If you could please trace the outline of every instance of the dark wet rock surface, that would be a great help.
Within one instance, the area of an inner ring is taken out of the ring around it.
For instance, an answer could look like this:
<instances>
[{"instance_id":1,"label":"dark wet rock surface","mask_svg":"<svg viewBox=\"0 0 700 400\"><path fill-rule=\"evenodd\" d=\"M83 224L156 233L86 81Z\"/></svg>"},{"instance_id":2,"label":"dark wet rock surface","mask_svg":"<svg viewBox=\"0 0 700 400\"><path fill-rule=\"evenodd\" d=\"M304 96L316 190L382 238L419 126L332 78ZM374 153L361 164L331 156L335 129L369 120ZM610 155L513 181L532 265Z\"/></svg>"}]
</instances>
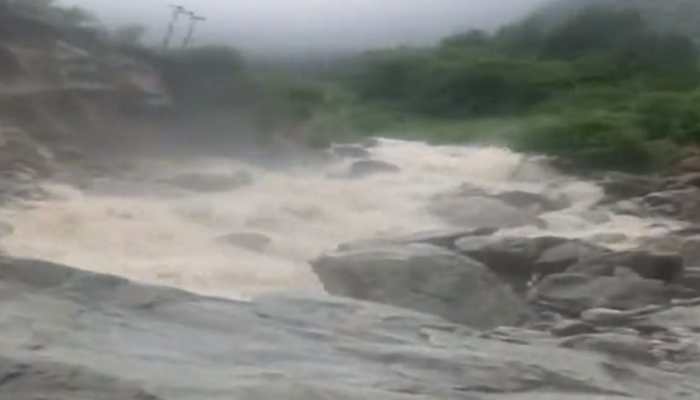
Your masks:
<instances>
[{"instance_id":1,"label":"dark wet rock surface","mask_svg":"<svg viewBox=\"0 0 700 400\"><path fill-rule=\"evenodd\" d=\"M436 197L427 208L429 212L455 226L467 228L507 228L523 226L544 226L544 222L530 211L511 206L500 200L481 196L455 196L448 195Z\"/></svg>"},{"instance_id":2,"label":"dark wet rock surface","mask_svg":"<svg viewBox=\"0 0 700 400\"><path fill-rule=\"evenodd\" d=\"M252 232L240 232L238 233L234 233L219 237L217 240L220 243L234 246L257 252L264 252L272 243L272 239L269 237L263 234Z\"/></svg>"},{"instance_id":3,"label":"dark wet rock surface","mask_svg":"<svg viewBox=\"0 0 700 400\"><path fill-rule=\"evenodd\" d=\"M0 320L0 342L4 351L0 363L0 398L14 399L103 400L298 399L465 399L527 400L544 399L690 399L700 394L700 384L693 373L697 372L696 353L689 339L670 332L652 339L626 331L579 335L561 339L530 329L500 328L481 333L436 317L379 305L329 297L268 296L249 303L203 297L177 290L139 285L125 280L33 261L2 259L0 271L0 286L4 305ZM688 307L678 314L659 313L648 318L661 317L668 326L697 325L697 308Z\"/></svg>"},{"instance_id":4,"label":"dark wet rock surface","mask_svg":"<svg viewBox=\"0 0 700 400\"><path fill-rule=\"evenodd\" d=\"M400 167L387 162L376 160L362 160L355 162L351 165L347 174L347 178L361 178L379 174L396 173L400 171Z\"/></svg>"}]
</instances>

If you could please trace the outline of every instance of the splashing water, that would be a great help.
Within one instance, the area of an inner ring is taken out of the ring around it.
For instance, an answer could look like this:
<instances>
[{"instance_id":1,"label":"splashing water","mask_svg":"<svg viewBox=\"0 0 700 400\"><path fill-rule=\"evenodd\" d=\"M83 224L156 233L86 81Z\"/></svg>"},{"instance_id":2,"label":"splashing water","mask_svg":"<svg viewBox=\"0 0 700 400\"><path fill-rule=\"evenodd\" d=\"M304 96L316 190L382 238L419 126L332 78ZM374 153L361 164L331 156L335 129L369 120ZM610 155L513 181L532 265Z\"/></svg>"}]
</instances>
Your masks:
<instances>
[{"instance_id":1,"label":"splashing water","mask_svg":"<svg viewBox=\"0 0 700 400\"><path fill-rule=\"evenodd\" d=\"M557 174L538 161L502 148L482 147L432 146L417 142L382 140L371 150L373 159L389 162L401 168L399 173L378 175L357 179L341 179L332 177L348 167L349 160L336 160L319 167L291 167L283 172L268 170L231 159L202 159L186 161L146 160L138 170L138 178L97 180L85 192L70 186L47 183L46 188L55 195L51 200L36 202L30 208L3 210L4 217L15 226L15 233L3 241L4 248L12 255L45 259L85 269L124 276L136 280L179 287L206 294L243 298L274 290L321 290L320 285L308 266L309 260L345 241L450 227L425 209L433 196L451 190L465 182L492 191L517 189L534 192L553 191L574 200L573 207L543 216L549 231L564 236L576 237L619 232L630 237L652 235L661 228L653 228L659 222L615 215L602 225L588 222L584 215L602 195L597 186ZM162 183L162 179L181 173L229 173L241 170L252 172L253 184L221 193L198 193L178 190ZM249 250L217 240L220 236L238 232L255 232L271 238L270 248L263 252ZM535 235L549 232L531 228L510 230L510 234Z\"/></svg>"}]
</instances>

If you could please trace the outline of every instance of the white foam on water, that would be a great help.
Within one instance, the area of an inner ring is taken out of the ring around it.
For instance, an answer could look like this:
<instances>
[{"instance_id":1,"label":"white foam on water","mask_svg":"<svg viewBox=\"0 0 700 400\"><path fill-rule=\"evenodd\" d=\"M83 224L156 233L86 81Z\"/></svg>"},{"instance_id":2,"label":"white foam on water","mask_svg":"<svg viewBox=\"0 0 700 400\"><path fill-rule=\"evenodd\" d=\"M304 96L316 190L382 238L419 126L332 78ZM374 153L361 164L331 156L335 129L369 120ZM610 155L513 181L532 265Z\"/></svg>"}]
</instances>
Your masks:
<instances>
[{"instance_id":1,"label":"white foam on water","mask_svg":"<svg viewBox=\"0 0 700 400\"><path fill-rule=\"evenodd\" d=\"M595 224L580 216L601 198L600 188L588 183L574 180L550 171L540 162L502 148L482 147L432 146L418 142L383 140L372 151L372 158L400 166L401 172L356 179L342 179L330 177L347 168L349 161L338 160L319 167L291 167L284 171L267 170L232 159L164 160L144 160L133 181L102 181L87 191L50 183L45 186L56 198L34 203L32 208L1 211L6 219L15 226L15 233L1 242L6 251L16 256L39 258L94 271L119 275L145 282L175 286L202 293L242 299L275 290L323 290L307 263L311 259L345 241L449 227L447 223L427 212L426 207L434 195L452 190L465 182L492 191L517 189L566 195L574 201L572 208L545 216L551 227L546 231L524 228L513 230L509 233L534 235L554 232L565 236L584 237L601 233L621 232L631 237L654 234L653 222L631 217L613 216L607 223ZM219 193L198 193L175 190L157 182L180 173L229 173L242 170L252 172L253 185ZM238 232L255 232L272 238L271 247L263 254L216 241L218 236Z\"/></svg>"}]
</instances>

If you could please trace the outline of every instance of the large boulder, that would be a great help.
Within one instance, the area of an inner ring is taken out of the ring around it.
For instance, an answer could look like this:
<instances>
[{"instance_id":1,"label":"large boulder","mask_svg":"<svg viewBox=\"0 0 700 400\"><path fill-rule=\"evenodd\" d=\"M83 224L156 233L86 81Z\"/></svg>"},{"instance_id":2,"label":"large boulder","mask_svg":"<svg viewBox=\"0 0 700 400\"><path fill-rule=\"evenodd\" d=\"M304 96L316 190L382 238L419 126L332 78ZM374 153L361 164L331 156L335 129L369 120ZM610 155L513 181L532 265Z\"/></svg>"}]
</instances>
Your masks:
<instances>
[{"instance_id":1,"label":"large boulder","mask_svg":"<svg viewBox=\"0 0 700 400\"><path fill-rule=\"evenodd\" d=\"M621 310L628 310L640 308L650 305L658 305L669 304L673 297L678 294L677 288L670 286L659 280L645 279L632 275L599 276L571 273L564 273L547 276L535 286L530 294L530 300L568 316L577 317L585 310L596 308L605 308Z\"/></svg>"},{"instance_id":2,"label":"large boulder","mask_svg":"<svg viewBox=\"0 0 700 400\"><path fill-rule=\"evenodd\" d=\"M436 246L414 244L325 254L313 262L313 268L326 289L330 294L383 303L437 315L452 321L482 328L519 323L526 314L526 305L497 276L481 263Z\"/></svg>"},{"instance_id":3,"label":"large boulder","mask_svg":"<svg viewBox=\"0 0 700 400\"><path fill-rule=\"evenodd\" d=\"M393 164L387 162L376 160L360 160L362 161L357 161L352 164L347 174L347 177L352 178L361 178L379 174L396 173L400 172L400 168Z\"/></svg>"},{"instance_id":4,"label":"large boulder","mask_svg":"<svg viewBox=\"0 0 700 400\"><path fill-rule=\"evenodd\" d=\"M534 278L562 272L584 258L604 253L605 249L581 241L552 236L530 237L522 237L469 236L458 240L455 244L459 252L483 263L520 291L525 290L528 283Z\"/></svg>"}]
</instances>

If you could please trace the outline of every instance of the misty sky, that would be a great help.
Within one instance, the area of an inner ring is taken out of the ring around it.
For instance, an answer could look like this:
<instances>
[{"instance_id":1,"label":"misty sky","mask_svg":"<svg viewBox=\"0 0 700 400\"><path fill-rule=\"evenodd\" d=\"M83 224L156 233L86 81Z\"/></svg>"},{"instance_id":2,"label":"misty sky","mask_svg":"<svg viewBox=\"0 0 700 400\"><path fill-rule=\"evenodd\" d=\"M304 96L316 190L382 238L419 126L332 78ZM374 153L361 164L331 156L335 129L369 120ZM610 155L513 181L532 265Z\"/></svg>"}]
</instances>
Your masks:
<instances>
[{"instance_id":1,"label":"misty sky","mask_svg":"<svg viewBox=\"0 0 700 400\"><path fill-rule=\"evenodd\" d=\"M224 41L243 48L256 48L270 50L289 50L293 51L325 49L348 50L399 44L418 44L433 41L440 37L472 27L491 28L521 16L544 0L121 0L59 0L64 4L82 6L93 11L104 21L111 25L138 22L148 25L151 37L161 36L170 15L166 5L177 2L207 17L208 21L202 25L197 39L201 42Z\"/></svg>"}]
</instances>

